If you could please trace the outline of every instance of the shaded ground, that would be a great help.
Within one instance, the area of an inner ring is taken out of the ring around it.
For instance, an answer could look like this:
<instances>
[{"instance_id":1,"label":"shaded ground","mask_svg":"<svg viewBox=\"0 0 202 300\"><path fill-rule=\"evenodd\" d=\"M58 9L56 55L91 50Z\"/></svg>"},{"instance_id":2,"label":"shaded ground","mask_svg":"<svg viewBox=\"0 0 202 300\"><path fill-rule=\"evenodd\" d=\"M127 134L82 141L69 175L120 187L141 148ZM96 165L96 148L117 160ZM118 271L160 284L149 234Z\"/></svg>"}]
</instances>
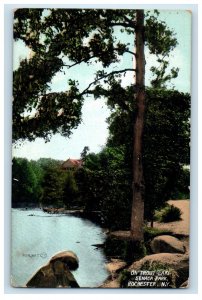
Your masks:
<instances>
[{"instance_id":1,"label":"shaded ground","mask_svg":"<svg viewBox=\"0 0 202 300\"><path fill-rule=\"evenodd\" d=\"M180 235L189 236L190 218L190 201L188 200L169 200L168 203L169 204L174 206L180 209L182 213L180 221L171 222L167 223L154 222L154 227L159 229L168 230L172 232L173 234Z\"/></svg>"}]
</instances>

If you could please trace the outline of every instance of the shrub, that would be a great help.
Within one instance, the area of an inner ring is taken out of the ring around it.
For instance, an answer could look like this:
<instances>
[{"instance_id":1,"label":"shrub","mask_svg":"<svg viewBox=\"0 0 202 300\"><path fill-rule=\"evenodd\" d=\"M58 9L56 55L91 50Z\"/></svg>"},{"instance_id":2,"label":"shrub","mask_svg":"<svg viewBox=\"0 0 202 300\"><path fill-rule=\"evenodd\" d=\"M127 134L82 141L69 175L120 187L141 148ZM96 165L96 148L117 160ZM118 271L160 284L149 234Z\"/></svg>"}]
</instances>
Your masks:
<instances>
[{"instance_id":1,"label":"shrub","mask_svg":"<svg viewBox=\"0 0 202 300\"><path fill-rule=\"evenodd\" d=\"M136 242L134 243L130 240L123 240L119 238L115 237L108 236L105 242L104 250L107 257L119 258L127 262L127 263L131 263L137 260L142 258L147 255L147 248L146 248L144 243L142 242Z\"/></svg>"},{"instance_id":2,"label":"shrub","mask_svg":"<svg viewBox=\"0 0 202 300\"><path fill-rule=\"evenodd\" d=\"M161 210L156 212L155 215L155 219L160 222L168 222L177 221L181 220L181 210L173 205L167 205Z\"/></svg>"}]
</instances>

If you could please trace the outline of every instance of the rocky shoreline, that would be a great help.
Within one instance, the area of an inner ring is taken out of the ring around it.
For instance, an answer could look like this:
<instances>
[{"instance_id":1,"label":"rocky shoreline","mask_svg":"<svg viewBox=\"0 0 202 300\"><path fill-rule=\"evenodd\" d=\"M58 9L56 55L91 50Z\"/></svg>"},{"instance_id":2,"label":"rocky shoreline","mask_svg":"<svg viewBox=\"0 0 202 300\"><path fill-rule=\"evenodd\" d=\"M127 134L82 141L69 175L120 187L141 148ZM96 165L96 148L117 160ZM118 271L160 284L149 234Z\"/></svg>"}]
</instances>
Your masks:
<instances>
[{"instance_id":1,"label":"rocky shoreline","mask_svg":"<svg viewBox=\"0 0 202 300\"><path fill-rule=\"evenodd\" d=\"M162 288L162 285L156 286L128 286L128 283L132 282L136 278L133 276L133 270L139 274L144 271L153 272L158 275L159 270L163 270L167 275L166 281L170 281L167 286L163 286L169 288L187 288L189 284L188 282L189 274L189 239L186 237L179 239L170 235L159 235L151 240L150 244L152 252L142 258L137 260L132 263L128 263L124 260L120 258L109 258L109 262L105 265L110 274L104 283L98 287L103 288L128 288L143 287L147 288L156 287ZM112 239L115 235L117 239L123 240L124 232L120 232L120 237L118 232L111 233L111 237ZM125 232L125 236L126 240L128 236L128 232ZM123 279L124 276L128 278ZM138 284L140 285L141 279Z\"/></svg>"},{"instance_id":2,"label":"rocky shoreline","mask_svg":"<svg viewBox=\"0 0 202 300\"><path fill-rule=\"evenodd\" d=\"M157 269L164 269L165 273L167 269L170 273L171 281L169 286L167 288L189 288L189 207L189 200L170 200L168 203L177 207L181 210L182 214L180 221L165 223L154 222L154 228L147 228L147 229L157 233L155 237L149 238L147 237L146 243L149 250L148 254L132 263L127 264L122 255L118 257L109 257L109 263L106 264L106 268L109 270L110 274L106 281L99 287L104 288L114 288L127 287L127 282L129 282L132 277L131 273L134 269L137 272L149 270L159 271ZM109 239L116 241L115 245L118 245L124 241L126 242L130 240L130 231L115 231L108 235ZM151 286L141 286L144 288L153 287ZM134 288L138 286L130 286L130 288Z\"/></svg>"},{"instance_id":3,"label":"rocky shoreline","mask_svg":"<svg viewBox=\"0 0 202 300\"><path fill-rule=\"evenodd\" d=\"M52 214L56 214L69 215L82 218L85 219L87 219L101 226L102 228L102 217L100 213L100 211L87 211L83 209L74 209L56 208L43 207L42 210L47 213Z\"/></svg>"},{"instance_id":4,"label":"rocky shoreline","mask_svg":"<svg viewBox=\"0 0 202 300\"><path fill-rule=\"evenodd\" d=\"M155 223L155 229L161 231L161 233L146 241L149 253L134 261L129 263L124 258L122 254L118 255L110 255L106 253L109 261L106 264L106 268L109 272L109 276L99 288L182 288L187 288L189 285L189 220L186 207L186 212L182 211L182 220L180 221L167 223ZM55 214L66 214L89 219L101 225L98 219L99 212L87 212L81 209L69 210L62 208L43 208L44 212ZM130 241L130 231L118 231L110 232L104 229L108 240L116 241L115 247L111 247L106 242L102 245L94 245L98 248L102 247L105 252L111 249L108 248L116 248L116 245ZM158 274L159 270L163 270L167 274L165 285L162 286L162 282L157 280L157 284L152 286L151 276L149 277L151 281L141 281L137 284L136 279L131 272L135 271L139 275L142 271L155 272L151 274ZM189 205L186 199L179 201L172 201L172 204L180 205L184 204ZM130 286L127 285L132 282Z\"/></svg>"}]
</instances>

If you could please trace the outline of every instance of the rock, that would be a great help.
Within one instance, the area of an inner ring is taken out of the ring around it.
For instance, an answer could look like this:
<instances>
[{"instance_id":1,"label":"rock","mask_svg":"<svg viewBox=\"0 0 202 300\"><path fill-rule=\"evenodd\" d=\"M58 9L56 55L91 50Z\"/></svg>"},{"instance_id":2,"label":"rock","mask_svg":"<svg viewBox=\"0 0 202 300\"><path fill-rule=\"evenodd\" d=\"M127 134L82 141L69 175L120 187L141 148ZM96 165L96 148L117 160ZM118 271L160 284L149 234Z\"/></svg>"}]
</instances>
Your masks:
<instances>
[{"instance_id":1,"label":"rock","mask_svg":"<svg viewBox=\"0 0 202 300\"><path fill-rule=\"evenodd\" d=\"M117 238L121 240L130 240L131 238L131 233L130 231L126 231L120 230L118 231L114 231L109 233L109 234L113 239L113 237Z\"/></svg>"},{"instance_id":2,"label":"rock","mask_svg":"<svg viewBox=\"0 0 202 300\"><path fill-rule=\"evenodd\" d=\"M114 273L118 273L120 271L127 265L125 261L118 259L111 259L111 262L107 263L106 265L106 269L113 275Z\"/></svg>"},{"instance_id":3,"label":"rock","mask_svg":"<svg viewBox=\"0 0 202 300\"><path fill-rule=\"evenodd\" d=\"M188 279L182 284L181 284L180 288L188 288L189 287L189 283Z\"/></svg>"},{"instance_id":4,"label":"rock","mask_svg":"<svg viewBox=\"0 0 202 300\"><path fill-rule=\"evenodd\" d=\"M148 255L138 261L135 261L128 269L129 271L133 269L136 270L141 270L143 266L143 265L147 264L150 265L155 262L163 264L175 269L176 270L183 267L189 268L189 259L188 255L169 253L158 253L160 254L156 254Z\"/></svg>"},{"instance_id":5,"label":"rock","mask_svg":"<svg viewBox=\"0 0 202 300\"><path fill-rule=\"evenodd\" d=\"M48 265L45 266L39 269L27 283L26 286L29 287L34 288L32 287L39 288L48 288L57 287L57 282L52 268L49 263Z\"/></svg>"},{"instance_id":6,"label":"rock","mask_svg":"<svg viewBox=\"0 0 202 300\"><path fill-rule=\"evenodd\" d=\"M76 280L70 270L74 270L78 268L78 259L76 255L72 252L70 251L65 251L58 253L54 256L51 259L48 264L39 269L26 284L27 287L44 288L57 288L61 287L65 288L70 287L74 288L79 287L79 286Z\"/></svg>"},{"instance_id":7,"label":"rock","mask_svg":"<svg viewBox=\"0 0 202 300\"><path fill-rule=\"evenodd\" d=\"M174 237L167 235L162 235L154 238L151 243L151 248L154 254L155 253L185 253L185 249L186 250L183 243L178 239Z\"/></svg>"},{"instance_id":8,"label":"rock","mask_svg":"<svg viewBox=\"0 0 202 300\"><path fill-rule=\"evenodd\" d=\"M106 264L106 268L107 270L110 274L105 282L100 286L98 287L103 288L120 288L120 281L119 279L121 271L125 268L127 264L125 261L118 259L112 259L112 257L110 262Z\"/></svg>"},{"instance_id":9,"label":"rock","mask_svg":"<svg viewBox=\"0 0 202 300\"><path fill-rule=\"evenodd\" d=\"M62 262L64 262L67 266L69 270L76 270L78 268L79 264L78 258L74 252L70 251L63 251L56 254L56 255L51 258L50 262L55 262L53 261L60 260Z\"/></svg>"},{"instance_id":10,"label":"rock","mask_svg":"<svg viewBox=\"0 0 202 300\"><path fill-rule=\"evenodd\" d=\"M136 270L136 271L144 269L145 270L149 269L149 270L157 270L159 265L163 265L165 269L167 268L176 272L175 283L175 287L179 287L188 279L189 275L189 256L185 254L163 253L158 253L160 254L155 254L146 256L140 260L133 263L128 269L128 271ZM153 265L153 269L152 269L152 265Z\"/></svg>"},{"instance_id":11,"label":"rock","mask_svg":"<svg viewBox=\"0 0 202 300\"><path fill-rule=\"evenodd\" d=\"M100 286L98 287L101 288L120 288L120 283L118 279L114 279L116 280L108 280L105 282Z\"/></svg>"}]
</instances>

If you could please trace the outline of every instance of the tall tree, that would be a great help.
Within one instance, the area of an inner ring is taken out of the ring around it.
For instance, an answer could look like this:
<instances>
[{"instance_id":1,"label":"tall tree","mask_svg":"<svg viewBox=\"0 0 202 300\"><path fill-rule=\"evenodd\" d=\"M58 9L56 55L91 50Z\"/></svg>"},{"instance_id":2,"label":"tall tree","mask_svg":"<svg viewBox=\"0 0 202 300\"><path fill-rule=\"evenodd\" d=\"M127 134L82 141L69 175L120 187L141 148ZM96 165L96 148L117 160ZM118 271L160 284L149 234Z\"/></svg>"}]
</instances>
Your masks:
<instances>
[{"instance_id":1,"label":"tall tree","mask_svg":"<svg viewBox=\"0 0 202 300\"><path fill-rule=\"evenodd\" d=\"M50 165L51 166L46 166L44 169L44 174L43 179L41 184L42 188L42 193L40 201L42 205L46 206L59 207L63 207L64 191L64 187L65 175L63 171L61 170L60 166L56 166Z\"/></svg>"},{"instance_id":2,"label":"tall tree","mask_svg":"<svg viewBox=\"0 0 202 300\"><path fill-rule=\"evenodd\" d=\"M81 119L81 109L85 96L91 94L95 97L112 95L111 101L122 106L122 108L134 111L134 107L137 107L134 123L133 185L133 209L131 225L132 239L140 242L143 238L142 225L143 221L144 185L142 163L142 138L144 114L144 45L148 46L150 53L156 54L160 67L151 69L156 76L156 82L164 82L177 74L177 69L173 69L170 76L166 75L166 58L177 43L172 31L167 28L166 24L157 19L158 13L154 12L156 16L147 12L144 23L144 10L108 10L104 9L80 10L70 10L52 9L48 10L38 9L20 9L15 12L14 31L15 40L21 39L32 51L32 58L21 61L19 68L14 73L14 87L13 126L13 140L26 139L33 140L37 137L43 137L48 140L52 134L58 132L65 136L70 136L72 128L76 128ZM102 63L102 69L96 72L94 80L87 85L83 90L79 90L79 83L69 78L68 90L60 93L49 92L50 82L59 71L68 70L83 63L88 65L98 63ZM113 95L113 90L118 87L121 91L121 77L128 72L133 72L136 76L136 82L134 86L134 101L131 107L118 96L117 100ZM132 67L120 68L114 71L123 55L131 55L136 58L136 68ZM136 54L133 50L135 46L121 39L123 31L136 40ZM103 82L109 86L103 89ZM117 37L117 29L120 33Z\"/></svg>"},{"instance_id":3,"label":"tall tree","mask_svg":"<svg viewBox=\"0 0 202 300\"><path fill-rule=\"evenodd\" d=\"M136 83L135 81L136 91L137 91L135 95L134 104L137 108L136 113L136 117L134 121L133 152L133 199L132 203L131 226L131 239L134 241L143 241L144 239L143 224L144 226L144 180L142 158L142 142L144 122L145 102L145 68L144 45L144 10L138 10L136 16L136 27L135 31L136 35L135 39L136 51Z\"/></svg>"}]
</instances>

